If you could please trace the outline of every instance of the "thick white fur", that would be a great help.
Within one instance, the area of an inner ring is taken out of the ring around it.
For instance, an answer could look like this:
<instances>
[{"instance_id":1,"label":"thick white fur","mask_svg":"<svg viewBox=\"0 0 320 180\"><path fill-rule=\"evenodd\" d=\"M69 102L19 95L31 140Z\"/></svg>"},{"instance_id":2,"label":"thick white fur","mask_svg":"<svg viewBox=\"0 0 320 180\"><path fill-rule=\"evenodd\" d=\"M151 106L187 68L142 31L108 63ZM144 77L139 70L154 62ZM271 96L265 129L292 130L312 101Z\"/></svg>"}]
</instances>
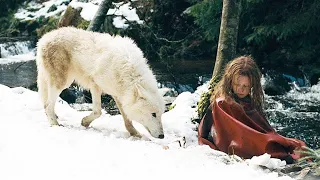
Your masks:
<instances>
[{"instance_id":1,"label":"thick white fur","mask_svg":"<svg viewBox=\"0 0 320 180\"><path fill-rule=\"evenodd\" d=\"M131 120L134 120L140 123L149 131L152 136L163 138L163 130L161 120L161 116L164 111L164 101L157 87L157 82L142 53L133 40L127 37L111 36L108 34L91 32L71 27L65 27L50 32L44 35L38 42L37 49L38 89L43 102L46 114L51 125L58 125L57 119L54 110L56 100L62 90L70 86L74 80L84 88L89 89L92 95L93 103L93 110L90 115L82 119L82 125L88 127L92 121L101 115L101 94L104 93L111 95L114 99L123 117L127 130L134 136L141 136L133 126ZM152 113L156 113L156 118L152 117Z\"/></svg>"}]
</instances>

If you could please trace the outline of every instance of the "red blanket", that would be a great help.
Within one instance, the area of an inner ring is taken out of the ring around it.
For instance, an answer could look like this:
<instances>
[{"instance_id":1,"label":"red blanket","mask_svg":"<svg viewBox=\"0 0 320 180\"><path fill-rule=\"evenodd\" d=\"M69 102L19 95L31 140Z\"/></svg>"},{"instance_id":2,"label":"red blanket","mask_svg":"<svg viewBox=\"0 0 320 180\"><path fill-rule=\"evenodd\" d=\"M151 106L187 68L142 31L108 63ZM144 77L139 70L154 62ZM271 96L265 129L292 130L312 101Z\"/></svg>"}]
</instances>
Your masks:
<instances>
[{"instance_id":1,"label":"red blanket","mask_svg":"<svg viewBox=\"0 0 320 180\"><path fill-rule=\"evenodd\" d=\"M235 154L244 158L250 158L253 156L260 155L267 153L271 155L271 157L282 159L287 159L289 155L294 159L300 158L300 154L294 154L294 150L306 145L305 143L296 139L283 137L275 132L275 131L270 125L267 120L254 109L246 110L240 105L234 102L227 102L222 99L217 99L213 107L212 111L207 113L200 123L198 133L199 144L208 144L211 148L222 151L229 154ZM212 139L207 138L209 133L210 130ZM237 116L237 119L233 118Z\"/></svg>"}]
</instances>

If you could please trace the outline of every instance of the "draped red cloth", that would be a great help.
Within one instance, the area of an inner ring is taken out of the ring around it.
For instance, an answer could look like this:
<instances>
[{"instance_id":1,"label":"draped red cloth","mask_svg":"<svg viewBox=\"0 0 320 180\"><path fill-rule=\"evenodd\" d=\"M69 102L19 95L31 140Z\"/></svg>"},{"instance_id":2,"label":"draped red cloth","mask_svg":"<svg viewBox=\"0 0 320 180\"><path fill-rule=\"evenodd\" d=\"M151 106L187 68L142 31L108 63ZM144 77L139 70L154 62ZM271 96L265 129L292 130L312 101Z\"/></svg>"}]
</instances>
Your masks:
<instances>
[{"instance_id":1,"label":"draped red cloth","mask_svg":"<svg viewBox=\"0 0 320 180\"><path fill-rule=\"evenodd\" d=\"M266 153L270 154L273 157L288 161L286 163L293 163L286 160L290 159L296 159L300 158L300 154L294 154L294 149L299 149L303 146L306 146L304 142L296 139L284 137L275 132L275 131L264 117L258 111L253 108L241 105L233 101L226 101L220 97L214 102L213 109L208 111L201 121L198 131L198 138L199 144L205 144L210 146L211 148L222 151L229 154L235 154L244 158L249 158ZM237 119L233 118L237 116Z\"/></svg>"}]
</instances>

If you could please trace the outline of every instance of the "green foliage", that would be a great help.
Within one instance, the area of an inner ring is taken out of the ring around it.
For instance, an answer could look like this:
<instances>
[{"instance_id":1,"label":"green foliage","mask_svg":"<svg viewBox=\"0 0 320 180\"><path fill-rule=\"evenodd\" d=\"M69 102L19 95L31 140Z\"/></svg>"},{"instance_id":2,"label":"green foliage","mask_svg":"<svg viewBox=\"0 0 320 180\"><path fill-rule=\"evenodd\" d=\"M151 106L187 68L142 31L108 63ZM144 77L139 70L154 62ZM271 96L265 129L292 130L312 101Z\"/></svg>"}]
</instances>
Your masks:
<instances>
[{"instance_id":1,"label":"green foliage","mask_svg":"<svg viewBox=\"0 0 320 180\"><path fill-rule=\"evenodd\" d=\"M57 29L57 24L59 20L58 18L54 17L44 18L46 17L40 16L41 17L37 18L37 22L40 24L43 24L43 26L42 26L36 30L37 34L37 37L40 38L45 34L50 31L56 29Z\"/></svg>"},{"instance_id":2,"label":"green foliage","mask_svg":"<svg viewBox=\"0 0 320 180\"><path fill-rule=\"evenodd\" d=\"M320 30L319 18L315 15L320 9L320 2L316 1L306 1L294 0L290 1L263 1L252 3L247 3L242 17L240 38L243 40L242 45L252 48L249 52L255 55L256 57L264 67L271 67L277 66L281 68L288 67L298 67L303 65L303 63L312 63L319 56L319 42L320 36L317 32Z\"/></svg>"},{"instance_id":3,"label":"green foliage","mask_svg":"<svg viewBox=\"0 0 320 180\"><path fill-rule=\"evenodd\" d=\"M0 10L0 17L5 17L12 13L14 11L21 5L23 5L21 4L27 0L0 0L0 5L1 3Z\"/></svg>"},{"instance_id":4,"label":"green foliage","mask_svg":"<svg viewBox=\"0 0 320 180\"><path fill-rule=\"evenodd\" d=\"M206 112L206 111L210 104L210 98L212 94L212 88L209 88L207 92L203 93L200 98L200 100L197 107L197 111L199 119L200 121L203 118ZM199 121L198 123L200 123Z\"/></svg>"},{"instance_id":5,"label":"green foliage","mask_svg":"<svg viewBox=\"0 0 320 180\"><path fill-rule=\"evenodd\" d=\"M221 77L222 76L215 76L214 78L213 76L209 83L208 91L202 94L200 98L200 100L197 107L197 110L200 121L201 120L205 114L210 104L210 99L212 94L214 90L215 85L220 81ZM200 123L199 121L198 123Z\"/></svg>"},{"instance_id":6,"label":"green foliage","mask_svg":"<svg viewBox=\"0 0 320 180\"><path fill-rule=\"evenodd\" d=\"M16 28L15 29L15 24L17 23L14 18L12 12L10 12L10 14L6 17L0 17L0 25L1 23L0 30L0 36L3 37L13 36L21 32Z\"/></svg>"},{"instance_id":7,"label":"green foliage","mask_svg":"<svg viewBox=\"0 0 320 180\"><path fill-rule=\"evenodd\" d=\"M296 151L299 153L303 156L302 158L298 159L298 164L303 164L307 163L307 166L311 167L312 169L316 169L315 175L320 176L320 172L317 172L319 171L320 165L320 149L314 150L310 148L306 147L305 146L302 150Z\"/></svg>"},{"instance_id":8,"label":"green foliage","mask_svg":"<svg viewBox=\"0 0 320 180\"><path fill-rule=\"evenodd\" d=\"M320 12L320 1L312 0L308 1L296 0L244 0L243 4L238 35L238 43L237 54L251 54L256 60L259 65L268 69L283 70L292 69L295 71L302 71L314 79L315 83L319 77L320 50L320 18L317 13ZM117 34L126 35L134 38L138 45L143 51L149 60L158 60L168 65L177 59L201 59L214 58L217 51L222 5L222 0L176 0L178 1L166 0L157 1L145 0L132 3L138 3L136 7L144 7L143 12L138 12L142 9L136 8L140 18L145 22L143 25L131 23L129 28L112 30L111 34ZM41 17L34 21L19 22L13 17L18 7L25 6L27 1L23 0L0 0L0 24L0 36L35 35L42 36L42 34L56 28L57 19L49 19ZM82 21L76 27L86 29L90 23L86 21ZM24 7L34 11L38 10L30 7Z\"/></svg>"},{"instance_id":9,"label":"green foliage","mask_svg":"<svg viewBox=\"0 0 320 180\"><path fill-rule=\"evenodd\" d=\"M87 21L83 19L82 18L77 26L77 28L83 29L87 29L90 23L90 21Z\"/></svg>"},{"instance_id":10,"label":"green foliage","mask_svg":"<svg viewBox=\"0 0 320 180\"><path fill-rule=\"evenodd\" d=\"M26 21L22 21L18 19L15 18L14 15L19 7L26 6L25 0L0 0L1 5L3 6L0 6L0 24L1 22L0 30L0 36L10 37L21 36L36 36L35 29L39 26L38 22L31 20ZM39 9L33 9L35 11ZM27 8L29 7L24 7Z\"/></svg>"},{"instance_id":11,"label":"green foliage","mask_svg":"<svg viewBox=\"0 0 320 180\"><path fill-rule=\"evenodd\" d=\"M146 24L140 25L136 25L130 22L130 26L126 32L128 36L133 37L139 46L143 51L149 60L158 60L163 62L169 59L198 59L204 56L208 56L207 52L209 52L212 46L208 49L201 49L200 43L207 47L207 42L203 41L203 34L198 31L198 27L194 23L194 18L188 15L188 8L192 5L190 0L181 0L177 1L167 0L163 0L159 1L153 1L153 4L148 1L144 3L150 7L149 13L140 13L140 18L144 20ZM153 10L150 14L151 9Z\"/></svg>"},{"instance_id":12,"label":"green foliage","mask_svg":"<svg viewBox=\"0 0 320 180\"><path fill-rule=\"evenodd\" d=\"M320 33L320 19L317 14L320 10L320 1L284 0L285 1L269 0L245 0L243 4L238 35L238 43L237 54L251 54L257 61L259 65L268 69L297 71L303 71L310 76L316 76L308 71L315 72L314 69L319 68L320 60ZM195 17L195 21L201 28L202 33L205 35L205 40L210 41L214 44L218 42L222 3L222 0L205 0L198 3L191 8L191 15ZM216 52L216 47L211 49L213 56ZM304 64L310 64L308 67Z\"/></svg>"},{"instance_id":13,"label":"green foliage","mask_svg":"<svg viewBox=\"0 0 320 180\"><path fill-rule=\"evenodd\" d=\"M172 104L170 105L168 110L171 111L169 110L175 109L173 108L177 105L176 104Z\"/></svg>"},{"instance_id":14,"label":"green foliage","mask_svg":"<svg viewBox=\"0 0 320 180\"><path fill-rule=\"evenodd\" d=\"M314 164L318 166L320 166L320 149L316 150L310 149L312 148L304 147L303 150L297 151L298 152L302 155L304 156L298 160L300 161L298 162L302 162L306 160L312 160L315 161L311 164Z\"/></svg>"},{"instance_id":15,"label":"green foliage","mask_svg":"<svg viewBox=\"0 0 320 180\"><path fill-rule=\"evenodd\" d=\"M222 8L222 0L218 0L214 1L215 0L205 0L195 5L190 8L190 13L194 18L195 16L195 23L200 26L200 27L204 32L204 33L206 40L211 41L217 42L219 37L219 33L221 20Z\"/></svg>"},{"instance_id":16,"label":"green foliage","mask_svg":"<svg viewBox=\"0 0 320 180\"><path fill-rule=\"evenodd\" d=\"M10 37L17 36L21 34L25 31L25 26L19 20L14 17L14 15L16 12L16 10L14 9L10 9L10 8L5 10L5 14L2 16L0 16L0 25L1 23L0 30L0 36L6 37ZM10 7L10 2L9 4L4 5ZM11 6L14 7L18 7L18 5L14 6ZM4 12L0 12L1 15ZM0 9L4 7L2 6L1 6Z\"/></svg>"}]
</instances>

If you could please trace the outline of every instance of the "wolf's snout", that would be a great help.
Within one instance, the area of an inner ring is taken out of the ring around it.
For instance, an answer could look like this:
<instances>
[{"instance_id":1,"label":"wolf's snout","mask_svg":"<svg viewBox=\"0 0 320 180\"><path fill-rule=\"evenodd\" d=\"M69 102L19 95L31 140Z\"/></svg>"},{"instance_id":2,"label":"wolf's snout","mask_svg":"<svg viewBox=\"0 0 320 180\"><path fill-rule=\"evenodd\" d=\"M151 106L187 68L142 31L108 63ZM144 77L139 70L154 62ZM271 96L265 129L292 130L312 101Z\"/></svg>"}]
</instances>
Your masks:
<instances>
[{"instance_id":1,"label":"wolf's snout","mask_svg":"<svg viewBox=\"0 0 320 180\"><path fill-rule=\"evenodd\" d=\"M164 137L163 133L162 135L161 133L158 137L158 138L163 139Z\"/></svg>"}]
</instances>

